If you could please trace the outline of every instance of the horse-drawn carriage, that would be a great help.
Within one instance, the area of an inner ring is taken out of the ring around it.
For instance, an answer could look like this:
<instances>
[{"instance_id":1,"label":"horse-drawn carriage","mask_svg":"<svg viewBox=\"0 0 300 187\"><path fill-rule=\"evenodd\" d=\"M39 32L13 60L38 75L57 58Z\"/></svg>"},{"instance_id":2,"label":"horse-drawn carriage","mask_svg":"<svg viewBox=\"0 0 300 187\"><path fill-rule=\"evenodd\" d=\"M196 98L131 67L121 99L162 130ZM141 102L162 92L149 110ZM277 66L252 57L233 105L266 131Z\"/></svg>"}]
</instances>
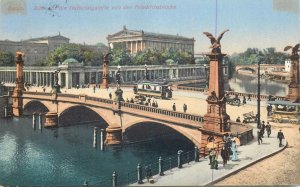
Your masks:
<instances>
[{"instance_id":1,"label":"horse-drawn carriage","mask_svg":"<svg viewBox=\"0 0 300 187\"><path fill-rule=\"evenodd\" d=\"M241 101L237 96L233 97L231 97L228 95L226 95L225 99L226 97L226 103L232 105L239 106L241 102Z\"/></svg>"},{"instance_id":2,"label":"horse-drawn carriage","mask_svg":"<svg viewBox=\"0 0 300 187\"><path fill-rule=\"evenodd\" d=\"M300 103L294 103L290 101L286 101L276 100L274 101L268 101L268 103L269 105L274 106L272 111L271 120L278 123L285 122L296 124L300 124Z\"/></svg>"},{"instance_id":3,"label":"horse-drawn carriage","mask_svg":"<svg viewBox=\"0 0 300 187\"><path fill-rule=\"evenodd\" d=\"M257 117L252 110L251 112L250 112L243 114L245 124L246 123L257 122Z\"/></svg>"}]
</instances>

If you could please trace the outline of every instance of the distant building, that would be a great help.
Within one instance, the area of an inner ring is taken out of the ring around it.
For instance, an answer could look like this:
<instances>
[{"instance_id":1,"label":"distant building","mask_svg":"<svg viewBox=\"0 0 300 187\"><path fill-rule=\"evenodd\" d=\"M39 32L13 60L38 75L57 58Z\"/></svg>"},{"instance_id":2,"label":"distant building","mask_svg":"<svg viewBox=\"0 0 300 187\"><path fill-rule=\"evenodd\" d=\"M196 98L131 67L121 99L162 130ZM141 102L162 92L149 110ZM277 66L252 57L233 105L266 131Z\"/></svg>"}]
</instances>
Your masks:
<instances>
[{"instance_id":1,"label":"distant building","mask_svg":"<svg viewBox=\"0 0 300 187\"><path fill-rule=\"evenodd\" d=\"M20 51L25 53L24 61L26 62L25 65L28 66L34 65L41 62L47 57L48 53L52 52L53 51L60 46L65 44L69 44L70 39L59 34L60 35L53 36L34 38L17 42L17 41L4 40L0 41L0 51L10 52L14 54L15 54L16 51ZM93 45L82 45L84 46L88 49L95 51L107 52L108 51L108 47L103 44L99 43L101 44Z\"/></svg>"},{"instance_id":2,"label":"distant building","mask_svg":"<svg viewBox=\"0 0 300 187\"><path fill-rule=\"evenodd\" d=\"M148 49L154 49L161 50L171 48L178 49L178 50L194 54L194 42L195 42L194 38L189 38L177 35L162 34L149 32L146 32L142 30L128 30L125 25L122 30L114 34L107 36L108 43L110 48L121 48L126 50L133 54L137 53L138 51L142 51Z\"/></svg>"},{"instance_id":3,"label":"distant building","mask_svg":"<svg viewBox=\"0 0 300 187\"><path fill-rule=\"evenodd\" d=\"M25 65L33 65L42 61L48 54L48 53L53 51L61 45L69 43L70 39L63 36L59 35L46 37L34 38L17 42L15 41L5 40L0 41L0 49L1 51L10 52L14 54L15 54L16 51L20 51L25 53L25 55L24 59L26 63Z\"/></svg>"},{"instance_id":4,"label":"distant building","mask_svg":"<svg viewBox=\"0 0 300 187\"><path fill-rule=\"evenodd\" d=\"M285 62L285 69L283 69L287 72L290 72L291 66L291 60L290 59L286 59Z\"/></svg>"}]
</instances>

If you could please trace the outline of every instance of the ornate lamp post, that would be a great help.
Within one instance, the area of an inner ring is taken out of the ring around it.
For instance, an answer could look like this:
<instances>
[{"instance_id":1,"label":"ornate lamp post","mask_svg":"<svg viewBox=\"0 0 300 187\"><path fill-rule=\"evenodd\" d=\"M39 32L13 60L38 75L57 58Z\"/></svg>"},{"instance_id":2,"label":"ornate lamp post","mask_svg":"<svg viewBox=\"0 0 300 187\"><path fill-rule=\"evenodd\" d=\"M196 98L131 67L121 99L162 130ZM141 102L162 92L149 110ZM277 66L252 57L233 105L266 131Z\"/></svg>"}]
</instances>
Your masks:
<instances>
[{"instance_id":1,"label":"ornate lamp post","mask_svg":"<svg viewBox=\"0 0 300 187\"><path fill-rule=\"evenodd\" d=\"M149 73L147 68L147 64L145 64L145 75L144 75L146 80L149 80Z\"/></svg>"},{"instance_id":2,"label":"ornate lamp post","mask_svg":"<svg viewBox=\"0 0 300 187\"><path fill-rule=\"evenodd\" d=\"M122 66L118 65L118 69L116 73L117 91L116 89L115 94L115 100L118 102L124 101L124 100L122 96L123 92L121 88L120 89L121 83L121 67ZM120 102L119 104L119 110L120 108Z\"/></svg>"}]
</instances>

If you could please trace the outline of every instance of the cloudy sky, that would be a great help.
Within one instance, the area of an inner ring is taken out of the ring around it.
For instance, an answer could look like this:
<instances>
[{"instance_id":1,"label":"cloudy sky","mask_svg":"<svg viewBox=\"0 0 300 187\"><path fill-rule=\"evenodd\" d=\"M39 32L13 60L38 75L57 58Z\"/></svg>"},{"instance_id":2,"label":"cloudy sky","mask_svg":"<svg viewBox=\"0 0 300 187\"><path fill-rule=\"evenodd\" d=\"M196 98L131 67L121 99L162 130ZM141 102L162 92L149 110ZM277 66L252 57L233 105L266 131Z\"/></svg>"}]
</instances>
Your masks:
<instances>
[{"instance_id":1,"label":"cloudy sky","mask_svg":"<svg viewBox=\"0 0 300 187\"><path fill-rule=\"evenodd\" d=\"M128 29L170 34L178 34L183 36L195 38L195 53L205 52L209 50L210 41L202 33L205 31L215 34L217 30L217 34L226 29L231 29L224 36L222 40L222 51L229 54L236 52L241 52L250 47L264 48L271 47L276 47L277 51L282 51L285 46L289 44L293 45L300 42L300 31L299 0L0 0L0 40L8 39L15 41L36 37L57 35L59 32L63 35L71 39L71 42L93 44L101 42L107 44L106 38L108 34L112 34L121 30L125 24Z\"/></svg>"}]
</instances>

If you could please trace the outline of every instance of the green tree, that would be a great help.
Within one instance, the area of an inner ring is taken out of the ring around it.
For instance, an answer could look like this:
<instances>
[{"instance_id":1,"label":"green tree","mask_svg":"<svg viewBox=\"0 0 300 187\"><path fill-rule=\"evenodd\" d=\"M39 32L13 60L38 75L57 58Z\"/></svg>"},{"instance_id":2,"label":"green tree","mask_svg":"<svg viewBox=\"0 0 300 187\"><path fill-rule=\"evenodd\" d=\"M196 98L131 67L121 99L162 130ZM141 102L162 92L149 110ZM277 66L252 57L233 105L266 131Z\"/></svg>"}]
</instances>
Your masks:
<instances>
[{"instance_id":1,"label":"green tree","mask_svg":"<svg viewBox=\"0 0 300 187\"><path fill-rule=\"evenodd\" d=\"M0 66L12 66L16 65L14 63L14 57L13 53L10 52L0 51Z\"/></svg>"}]
</instances>

